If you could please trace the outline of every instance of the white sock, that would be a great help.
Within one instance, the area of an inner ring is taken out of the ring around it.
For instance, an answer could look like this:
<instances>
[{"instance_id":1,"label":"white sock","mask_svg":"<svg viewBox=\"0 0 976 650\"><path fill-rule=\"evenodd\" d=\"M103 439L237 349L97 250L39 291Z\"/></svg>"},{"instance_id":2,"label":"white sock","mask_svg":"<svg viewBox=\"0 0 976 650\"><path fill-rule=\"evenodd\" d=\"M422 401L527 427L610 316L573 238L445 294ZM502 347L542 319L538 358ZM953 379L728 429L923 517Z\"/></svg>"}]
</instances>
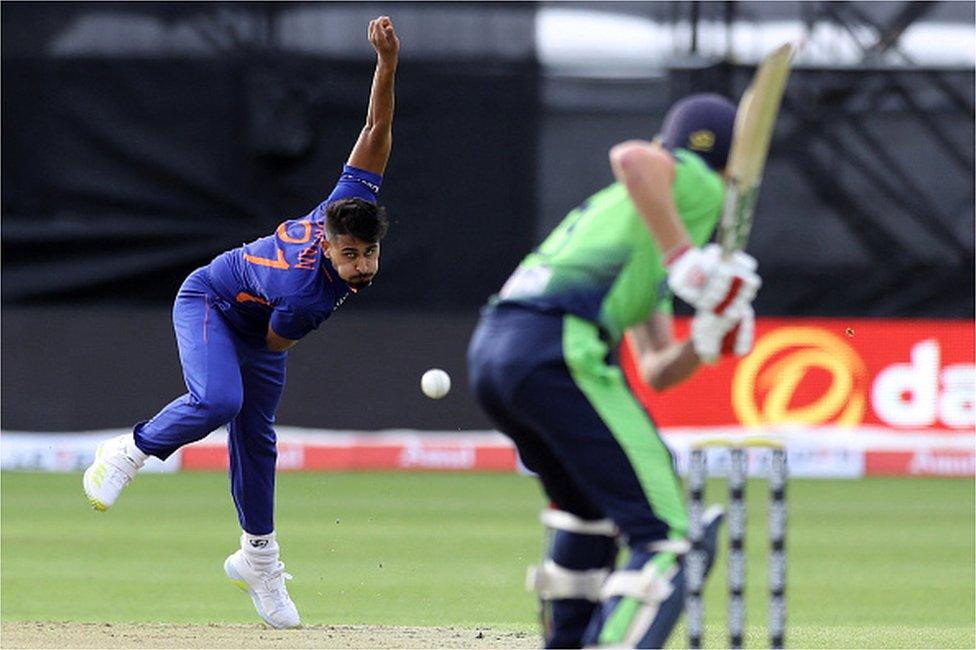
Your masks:
<instances>
[{"instance_id":1,"label":"white sock","mask_svg":"<svg viewBox=\"0 0 976 650\"><path fill-rule=\"evenodd\" d=\"M253 535L244 531L241 537L241 547L245 556L253 567L263 570L272 568L277 562L279 557L279 548L274 531L265 535Z\"/></svg>"},{"instance_id":2,"label":"white sock","mask_svg":"<svg viewBox=\"0 0 976 650\"><path fill-rule=\"evenodd\" d=\"M126 439L125 448L125 453L141 467L149 457L149 455L145 453L136 446L134 438L134 434Z\"/></svg>"}]
</instances>

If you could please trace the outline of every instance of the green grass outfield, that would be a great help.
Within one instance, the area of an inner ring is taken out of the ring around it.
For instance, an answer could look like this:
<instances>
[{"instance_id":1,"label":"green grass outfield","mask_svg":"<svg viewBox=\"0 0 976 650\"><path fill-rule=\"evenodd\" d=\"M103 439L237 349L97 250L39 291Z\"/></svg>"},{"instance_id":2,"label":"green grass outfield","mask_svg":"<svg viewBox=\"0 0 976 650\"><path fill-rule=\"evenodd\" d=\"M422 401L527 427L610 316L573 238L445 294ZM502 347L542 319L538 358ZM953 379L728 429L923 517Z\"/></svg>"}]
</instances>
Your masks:
<instances>
[{"instance_id":1,"label":"green grass outfield","mask_svg":"<svg viewBox=\"0 0 976 650\"><path fill-rule=\"evenodd\" d=\"M533 479L513 475L360 473L354 474L280 474L277 528L288 571L296 576L289 587L306 623L331 624L444 625L534 630L536 604L523 587L525 566L538 560L542 534L536 517L543 502ZM89 510L77 475L4 473L2 477L2 620L214 622L256 622L250 601L223 579L222 561L236 546L239 533L224 474L141 475L110 513ZM974 481L939 479L872 479L859 481L792 480L789 489L789 644L795 647L974 647L974 581ZM764 645L765 591L765 484L750 483L749 646ZM724 644L724 556L706 591L711 646ZM710 483L711 500L724 499L722 484ZM679 630L670 644L680 648L684 636Z\"/></svg>"}]
</instances>

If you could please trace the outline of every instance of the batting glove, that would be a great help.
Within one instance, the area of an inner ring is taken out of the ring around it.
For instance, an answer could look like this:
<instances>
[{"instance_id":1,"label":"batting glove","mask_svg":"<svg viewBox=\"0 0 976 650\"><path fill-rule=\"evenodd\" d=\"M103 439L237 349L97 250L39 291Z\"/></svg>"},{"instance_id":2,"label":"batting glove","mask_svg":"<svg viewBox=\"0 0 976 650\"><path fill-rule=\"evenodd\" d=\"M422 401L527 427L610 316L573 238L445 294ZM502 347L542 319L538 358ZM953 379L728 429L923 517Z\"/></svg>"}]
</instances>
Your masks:
<instances>
[{"instance_id":1,"label":"batting glove","mask_svg":"<svg viewBox=\"0 0 976 650\"><path fill-rule=\"evenodd\" d=\"M712 311L717 314L737 318L744 314L747 307L752 303L761 284L761 279L756 271L757 265L756 259L740 250L732 255L730 259L720 261L713 275L706 286L698 308Z\"/></svg>"},{"instance_id":2,"label":"batting glove","mask_svg":"<svg viewBox=\"0 0 976 650\"><path fill-rule=\"evenodd\" d=\"M674 294L698 310L712 311L720 315L738 316L753 301L762 281L756 272L757 264L755 258L741 251L735 252L729 260L722 259L720 247L716 244L710 244L701 249L687 247L673 255L666 261L669 287Z\"/></svg>"},{"instance_id":3,"label":"batting glove","mask_svg":"<svg viewBox=\"0 0 976 650\"><path fill-rule=\"evenodd\" d=\"M720 315L710 311L699 310L693 319L691 330L694 349L701 360L710 364L715 363L721 354L733 354L740 357L744 356L750 352L754 343L755 320L754 311L750 305L746 305L737 316Z\"/></svg>"},{"instance_id":4,"label":"batting glove","mask_svg":"<svg viewBox=\"0 0 976 650\"><path fill-rule=\"evenodd\" d=\"M671 254L665 262L668 273L667 277L668 285L673 294L695 308L699 308L709 286L711 277L715 274L720 262L720 248L716 245L712 244L702 248L695 248L686 246Z\"/></svg>"}]
</instances>

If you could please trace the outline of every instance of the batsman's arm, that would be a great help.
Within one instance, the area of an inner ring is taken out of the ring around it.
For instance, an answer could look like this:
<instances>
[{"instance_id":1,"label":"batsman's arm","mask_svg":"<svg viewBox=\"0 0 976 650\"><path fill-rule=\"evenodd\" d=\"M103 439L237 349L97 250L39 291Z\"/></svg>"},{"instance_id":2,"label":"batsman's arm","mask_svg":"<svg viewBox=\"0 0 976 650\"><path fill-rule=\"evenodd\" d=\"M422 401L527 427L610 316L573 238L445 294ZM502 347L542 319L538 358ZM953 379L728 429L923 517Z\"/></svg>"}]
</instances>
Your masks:
<instances>
[{"instance_id":1,"label":"batsman's arm","mask_svg":"<svg viewBox=\"0 0 976 650\"><path fill-rule=\"evenodd\" d=\"M684 225L679 218L672 194L672 187L675 177L675 162L671 155L659 144L646 141L632 140L615 145L610 152L610 162L615 176L626 188L637 210L644 220L666 260L671 252L686 249L691 241Z\"/></svg>"},{"instance_id":2,"label":"batsman's arm","mask_svg":"<svg viewBox=\"0 0 976 650\"><path fill-rule=\"evenodd\" d=\"M641 379L657 391L663 391L689 378L698 368L701 362L690 339L683 342L674 341L672 333L672 317L669 313L656 312L646 321L628 330L628 336Z\"/></svg>"},{"instance_id":3,"label":"batsman's arm","mask_svg":"<svg viewBox=\"0 0 976 650\"><path fill-rule=\"evenodd\" d=\"M395 76L398 60L399 42L392 22L389 17L382 16L369 22L368 37L377 54L377 61L373 78L365 126L362 130L349 156L348 165L380 175L384 173L389 157L392 145L392 127L395 101L394 94Z\"/></svg>"}]
</instances>

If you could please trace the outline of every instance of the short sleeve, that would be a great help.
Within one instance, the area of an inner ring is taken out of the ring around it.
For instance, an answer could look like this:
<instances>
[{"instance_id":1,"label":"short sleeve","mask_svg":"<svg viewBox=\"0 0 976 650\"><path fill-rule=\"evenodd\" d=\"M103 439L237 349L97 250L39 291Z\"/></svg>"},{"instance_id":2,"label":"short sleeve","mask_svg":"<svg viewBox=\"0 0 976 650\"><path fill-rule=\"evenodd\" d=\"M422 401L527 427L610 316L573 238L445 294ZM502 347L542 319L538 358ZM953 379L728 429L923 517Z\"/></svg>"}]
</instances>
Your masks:
<instances>
[{"instance_id":1,"label":"short sleeve","mask_svg":"<svg viewBox=\"0 0 976 650\"><path fill-rule=\"evenodd\" d=\"M273 310L270 319L270 327L277 335L290 340L299 340L318 327L326 317L316 318L314 314L305 311L297 312L293 310L286 304L281 304Z\"/></svg>"},{"instance_id":2,"label":"short sleeve","mask_svg":"<svg viewBox=\"0 0 976 650\"><path fill-rule=\"evenodd\" d=\"M342 173L335 187L322 206L323 208L336 201L352 198L358 198L375 203L382 183L382 176L348 165L344 165Z\"/></svg>"}]
</instances>

